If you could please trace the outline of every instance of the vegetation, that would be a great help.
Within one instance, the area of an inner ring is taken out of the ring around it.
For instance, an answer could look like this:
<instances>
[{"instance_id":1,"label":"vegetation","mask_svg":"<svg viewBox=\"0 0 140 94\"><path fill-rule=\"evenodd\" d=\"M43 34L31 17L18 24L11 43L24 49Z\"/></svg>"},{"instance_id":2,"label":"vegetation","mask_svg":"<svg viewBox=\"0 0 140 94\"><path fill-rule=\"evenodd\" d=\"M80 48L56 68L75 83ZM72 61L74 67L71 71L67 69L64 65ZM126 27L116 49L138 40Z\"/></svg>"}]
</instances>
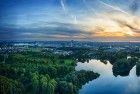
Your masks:
<instances>
[{"instance_id":1,"label":"vegetation","mask_svg":"<svg viewBox=\"0 0 140 94\"><path fill-rule=\"evenodd\" d=\"M22 94L24 92L22 86L19 82L16 81L3 76L0 76L0 94Z\"/></svg>"},{"instance_id":2,"label":"vegetation","mask_svg":"<svg viewBox=\"0 0 140 94\"><path fill-rule=\"evenodd\" d=\"M119 59L125 59L123 58L127 59L127 55L129 54L124 51L110 52L106 52L105 50L101 49L99 49L96 53L96 58L102 61L106 60L110 61L111 64L113 64Z\"/></svg>"},{"instance_id":3,"label":"vegetation","mask_svg":"<svg viewBox=\"0 0 140 94\"><path fill-rule=\"evenodd\" d=\"M72 53L68 55L59 54L55 54L53 51L40 48L32 48L24 49L24 51L18 52L14 52L7 54L0 54L0 90L1 88L0 94L78 94L79 89L85 84L89 81L90 81L99 77L99 74L92 71L83 71L85 70L77 71L75 70L76 62L84 62L89 60L93 58L97 59L101 61L105 64L107 64L107 61L111 61L110 62L113 66L112 68L114 76L125 76L129 75L130 70L136 65L136 73L139 77L140 73L140 61L138 60L139 56L139 52L127 52L123 50L115 51L117 52L108 51L108 49L105 49L101 47L97 50L95 50L88 48L84 48L64 47L56 48L57 50L68 51L72 51ZM127 58L128 55L132 56L130 57L132 58Z\"/></svg>"},{"instance_id":4,"label":"vegetation","mask_svg":"<svg viewBox=\"0 0 140 94\"><path fill-rule=\"evenodd\" d=\"M125 59L120 59L116 61L113 65L113 73L116 77L118 75L125 76L129 75L130 70L133 68L137 61L137 59L135 58L131 58L127 59L123 58Z\"/></svg>"},{"instance_id":5,"label":"vegetation","mask_svg":"<svg viewBox=\"0 0 140 94\"><path fill-rule=\"evenodd\" d=\"M99 78L99 74L95 73L91 71L77 71L75 70L76 60L72 57L68 57L60 55L55 54L50 51L43 51L40 49L27 49L22 52L15 53L11 53L6 56L1 54L2 57L0 59L0 84L1 90L2 88L1 94L78 94L78 90L80 89L82 85L89 81L97 78L98 76ZM5 63L2 62L5 60Z\"/></svg>"},{"instance_id":6,"label":"vegetation","mask_svg":"<svg viewBox=\"0 0 140 94\"><path fill-rule=\"evenodd\" d=\"M137 76L140 76L140 61L138 61L136 65L136 72Z\"/></svg>"}]
</instances>

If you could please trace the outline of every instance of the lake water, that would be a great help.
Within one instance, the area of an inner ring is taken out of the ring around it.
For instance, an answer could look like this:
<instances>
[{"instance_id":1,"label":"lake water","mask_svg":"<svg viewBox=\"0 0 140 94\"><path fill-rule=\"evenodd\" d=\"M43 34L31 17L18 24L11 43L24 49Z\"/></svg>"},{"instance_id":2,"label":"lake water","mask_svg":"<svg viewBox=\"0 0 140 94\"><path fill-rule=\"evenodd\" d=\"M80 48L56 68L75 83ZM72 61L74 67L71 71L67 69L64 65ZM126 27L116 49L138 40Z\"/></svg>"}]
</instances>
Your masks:
<instances>
[{"instance_id":1,"label":"lake water","mask_svg":"<svg viewBox=\"0 0 140 94\"><path fill-rule=\"evenodd\" d=\"M96 72L100 74L100 77L94 80L89 82L82 86L83 87L79 90L79 94L140 94L140 77L137 77L136 72L136 66L133 67L130 72L129 75L124 77L120 76L115 77L113 74L112 70L112 66L109 62L106 64L103 63L99 60L92 59L92 61L91 59L88 63L86 62L84 63L78 62L76 68L77 71L82 70L88 70Z\"/></svg>"}]
</instances>

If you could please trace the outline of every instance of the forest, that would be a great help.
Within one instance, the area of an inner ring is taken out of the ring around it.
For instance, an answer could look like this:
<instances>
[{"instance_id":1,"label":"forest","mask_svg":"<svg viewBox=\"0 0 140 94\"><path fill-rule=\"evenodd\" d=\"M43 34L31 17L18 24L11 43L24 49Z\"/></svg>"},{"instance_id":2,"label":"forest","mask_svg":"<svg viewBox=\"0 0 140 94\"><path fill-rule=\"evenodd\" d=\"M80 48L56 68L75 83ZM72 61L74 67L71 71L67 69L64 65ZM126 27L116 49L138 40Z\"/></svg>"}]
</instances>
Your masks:
<instances>
[{"instance_id":1,"label":"forest","mask_svg":"<svg viewBox=\"0 0 140 94\"><path fill-rule=\"evenodd\" d=\"M99 75L98 73L95 73L91 71L85 71L83 70L79 71L75 71L76 61L73 57L68 57L57 55L53 53L50 51L45 51L41 49L31 48L25 50L21 52L15 53L5 54L1 54L0 59L0 91L1 89L0 94L78 94L78 90L82 87L81 86L91 80L95 79L100 76Z\"/></svg>"}]
</instances>

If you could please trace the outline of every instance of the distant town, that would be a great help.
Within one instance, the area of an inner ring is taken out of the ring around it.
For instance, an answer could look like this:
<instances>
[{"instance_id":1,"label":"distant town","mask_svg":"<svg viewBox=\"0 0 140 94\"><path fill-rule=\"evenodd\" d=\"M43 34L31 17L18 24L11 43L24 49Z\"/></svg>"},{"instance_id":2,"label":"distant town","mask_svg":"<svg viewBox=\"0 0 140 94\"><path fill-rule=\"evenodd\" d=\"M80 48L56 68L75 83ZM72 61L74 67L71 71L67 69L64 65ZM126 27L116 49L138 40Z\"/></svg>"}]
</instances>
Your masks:
<instances>
[{"instance_id":1,"label":"distant town","mask_svg":"<svg viewBox=\"0 0 140 94\"><path fill-rule=\"evenodd\" d=\"M27 48L41 48L46 50L50 50L54 52L56 54L70 54L73 52L71 51L66 51L58 49L59 48L65 48L63 47L68 48L73 47L78 48L76 47L81 48L89 48L95 50L99 50L97 49L101 48L108 52L116 52L122 50L129 52L133 51L138 50L140 51L140 42L97 42L81 41L76 41L70 40L72 41L31 41L27 42L23 41L0 41L0 53L5 53L16 52L20 52L26 49Z\"/></svg>"}]
</instances>

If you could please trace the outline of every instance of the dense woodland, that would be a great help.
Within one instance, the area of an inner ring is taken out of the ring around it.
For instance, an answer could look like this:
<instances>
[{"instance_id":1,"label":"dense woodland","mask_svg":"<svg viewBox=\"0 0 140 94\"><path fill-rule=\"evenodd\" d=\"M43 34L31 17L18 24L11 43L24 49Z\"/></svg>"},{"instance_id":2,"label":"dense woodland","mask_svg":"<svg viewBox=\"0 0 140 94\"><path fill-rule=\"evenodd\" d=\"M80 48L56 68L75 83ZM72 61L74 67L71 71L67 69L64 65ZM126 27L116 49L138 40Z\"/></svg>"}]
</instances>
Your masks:
<instances>
[{"instance_id":1,"label":"dense woodland","mask_svg":"<svg viewBox=\"0 0 140 94\"><path fill-rule=\"evenodd\" d=\"M104 49L100 48L98 50L94 50L89 48L67 48L63 47L65 48L59 48L56 50L70 51L74 52L73 53L69 55L63 55L55 54L51 51L49 50L45 50L41 48L30 48L23 50L25 51L20 52L5 54L1 54L0 57L0 94L78 94L79 89L87 82L97 78L101 75L100 74L90 71L80 70L82 71L76 71L75 68L77 62L87 62L91 59L97 59L101 61L106 64L108 60L113 66L112 71L115 77L116 75L125 76L129 75L130 70L136 65L136 73L138 77L140 74L140 63L139 59L140 55L139 51L130 52L122 51L112 52L108 52ZM129 59L128 56L132 56Z\"/></svg>"},{"instance_id":2,"label":"dense woodland","mask_svg":"<svg viewBox=\"0 0 140 94\"><path fill-rule=\"evenodd\" d=\"M80 89L82 85L91 80L95 79L100 76L99 75L98 73L95 73L91 71L85 71L83 70L79 71L75 71L76 60L71 57L67 57L54 54L52 52L48 51L41 50L35 49L28 49L23 52L6 54L0 56L0 91L1 89L0 94L78 94L78 90Z\"/></svg>"}]
</instances>

